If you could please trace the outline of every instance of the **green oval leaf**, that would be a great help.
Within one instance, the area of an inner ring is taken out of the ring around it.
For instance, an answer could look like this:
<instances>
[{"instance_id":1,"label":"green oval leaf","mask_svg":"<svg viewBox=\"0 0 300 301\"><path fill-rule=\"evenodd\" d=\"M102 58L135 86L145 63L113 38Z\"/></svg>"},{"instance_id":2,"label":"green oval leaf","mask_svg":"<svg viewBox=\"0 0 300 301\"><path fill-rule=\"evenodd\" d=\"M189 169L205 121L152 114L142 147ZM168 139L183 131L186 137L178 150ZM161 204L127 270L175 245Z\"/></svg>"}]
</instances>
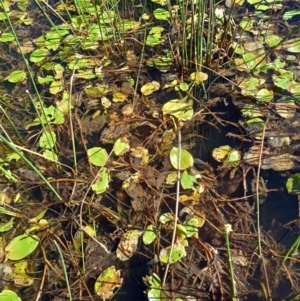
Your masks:
<instances>
[{"instance_id":1,"label":"green oval leaf","mask_svg":"<svg viewBox=\"0 0 300 301\"><path fill-rule=\"evenodd\" d=\"M6 254L8 259L13 260L19 260L24 258L33 252L37 247L39 243L39 239L37 236L33 235L24 234L16 237L11 240L8 244L5 249Z\"/></svg>"},{"instance_id":2,"label":"green oval leaf","mask_svg":"<svg viewBox=\"0 0 300 301\"><path fill-rule=\"evenodd\" d=\"M187 150L183 149L181 149L180 164L180 166L179 165L178 167L179 157L179 148L175 147L173 147L170 153L170 159L172 166L176 169L180 168L180 170L184 170L194 165L194 160L192 156Z\"/></svg>"},{"instance_id":3,"label":"green oval leaf","mask_svg":"<svg viewBox=\"0 0 300 301\"><path fill-rule=\"evenodd\" d=\"M12 83L16 83L24 81L26 78L26 73L22 70L17 70L13 71L7 78L6 76L6 80Z\"/></svg>"},{"instance_id":4,"label":"green oval leaf","mask_svg":"<svg viewBox=\"0 0 300 301\"><path fill-rule=\"evenodd\" d=\"M153 225L151 225L151 224L147 226L143 234L143 235L142 239L145 245L147 245L151 243L155 240L156 236L156 235Z\"/></svg>"},{"instance_id":5,"label":"green oval leaf","mask_svg":"<svg viewBox=\"0 0 300 301\"><path fill-rule=\"evenodd\" d=\"M3 290L0 294L0 301L21 301L21 300L18 295L14 292L10 290Z\"/></svg>"},{"instance_id":6,"label":"green oval leaf","mask_svg":"<svg viewBox=\"0 0 300 301\"><path fill-rule=\"evenodd\" d=\"M106 163L108 159L108 155L105 149L104 149L100 147L93 147L95 148L88 149L88 156L89 160L93 165L101 167L102 166Z\"/></svg>"}]
</instances>

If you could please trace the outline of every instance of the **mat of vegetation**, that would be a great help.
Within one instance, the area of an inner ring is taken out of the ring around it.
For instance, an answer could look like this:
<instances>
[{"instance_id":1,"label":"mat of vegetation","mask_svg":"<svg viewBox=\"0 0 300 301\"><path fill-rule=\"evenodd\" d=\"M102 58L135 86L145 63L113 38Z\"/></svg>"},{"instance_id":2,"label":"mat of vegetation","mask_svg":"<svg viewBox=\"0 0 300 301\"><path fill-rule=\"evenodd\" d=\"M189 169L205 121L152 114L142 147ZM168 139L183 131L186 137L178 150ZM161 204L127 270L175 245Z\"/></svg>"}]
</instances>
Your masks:
<instances>
[{"instance_id":1,"label":"mat of vegetation","mask_svg":"<svg viewBox=\"0 0 300 301\"><path fill-rule=\"evenodd\" d=\"M284 246L263 230L260 211L271 190L300 195L300 126L299 121L300 81L300 4L298 0L282 1L259 0L195 1L146 0L142 2L123 0L92 1L88 0L61 1L25 0L18 1L0 0L0 185L1 189L0 222L0 301L31 300L152 300L298 300L300 296L298 247L300 242L298 218L280 227L287 230L293 239L291 244ZM286 178L286 187L267 187L264 170L280 173ZM231 137L231 145L221 145L222 136ZM207 134L216 128L220 134L215 137ZM203 155L203 149L212 159L210 164ZM229 108L234 108L233 118L227 114Z\"/></svg>"}]
</instances>

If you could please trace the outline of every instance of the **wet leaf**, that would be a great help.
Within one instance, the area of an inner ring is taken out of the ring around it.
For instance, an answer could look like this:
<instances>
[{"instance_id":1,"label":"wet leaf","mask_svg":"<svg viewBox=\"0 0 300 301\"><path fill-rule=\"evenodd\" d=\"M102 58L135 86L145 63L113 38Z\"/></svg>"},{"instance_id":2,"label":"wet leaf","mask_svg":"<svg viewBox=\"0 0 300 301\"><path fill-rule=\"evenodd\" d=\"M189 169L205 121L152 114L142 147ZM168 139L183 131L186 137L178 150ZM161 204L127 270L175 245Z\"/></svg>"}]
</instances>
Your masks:
<instances>
[{"instance_id":1,"label":"wet leaf","mask_svg":"<svg viewBox=\"0 0 300 301\"><path fill-rule=\"evenodd\" d=\"M223 162L223 161L227 156L231 150L231 147L228 145L224 145L226 146L221 146L213 150L212 155L215 160L219 162Z\"/></svg>"},{"instance_id":2,"label":"wet leaf","mask_svg":"<svg viewBox=\"0 0 300 301\"><path fill-rule=\"evenodd\" d=\"M49 91L51 94L55 94L54 95L59 93L59 92L63 91L64 88L63 83L61 80L57 80L55 81L54 81L50 84Z\"/></svg>"},{"instance_id":3,"label":"wet leaf","mask_svg":"<svg viewBox=\"0 0 300 301\"><path fill-rule=\"evenodd\" d=\"M9 221L5 223L1 223L0 226L0 232L4 232L8 231L13 228L14 224L14 220L12 219L9 220Z\"/></svg>"},{"instance_id":4,"label":"wet leaf","mask_svg":"<svg viewBox=\"0 0 300 301\"><path fill-rule=\"evenodd\" d=\"M58 157L53 150L51 150L47 149L43 151L43 156L46 158L56 162L58 161Z\"/></svg>"},{"instance_id":5,"label":"wet leaf","mask_svg":"<svg viewBox=\"0 0 300 301\"><path fill-rule=\"evenodd\" d=\"M115 266L111 266L102 272L95 282L94 288L96 293L100 298L102 300L107 300L109 299L113 296L113 292L115 289L120 287L123 281L123 280L120 276L120 270L115 270Z\"/></svg>"},{"instance_id":6,"label":"wet leaf","mask_svg":"<svg viewBox=\"0 0 300 301\"><path fill-rule=\"evenodd\" d=\"M118 258L123 261L125 261L132 257L135 252L136 252L138 243L138 240L142 232L143 231L135 230L130 230L123 234L121 238L120 242L116 251L117 258Z\"/></svg>"},{"instance_id":7,"label":"wet leaf","mask_svg":"<svg viewBox=\"0 0 300 301\"><path fill-rule=\"evenodd\" d=\"M103 168L100 174L98 179L96 181L92 186L92 190L97 194L103 193L108 189L109 185L110 177L109 178L109 173L107 169L108 168Z\"/></svg>"},{"instance_id":8,"label":"wet leaf","mask_svg":"<svg viewBox=\"0 0 300 301\"><path fill-rule=\"evenodd\" d=\"M278 114L282 117L287 119L291 119L295 116L296 110L296 105L294 99L291 97L281 97L277 102L275 107Z\"/></svg>"},{"instance_id":9,"label":"wet leaf","mask_svg":"<svg viewBox=\"0 0 300 301\"><path fill-rule=\"evenodd\" d=\"M24 258L33 252L37 247L39 243L39 239L37 236L33 235L24 234L15 237L9 242L5 249L6 254L8 259L13 260L19 260Z\"/></svg>"},{"instance_id":10,"label":"wet leaf","mask_svg":"<svg viewBox=\"0 0 300 301\"><path fill-rule=\"evenodd\" d=\"M0 294L0 301L21 301L20 297L14 292L10 290L3 290Z\"/></svg>"},{"instance_id":11,"label":"wet leaf","mask_svg":"<svg viewBox=\"0 0 300 301\"><path fill-rule=\"evenodd\" d=\"M194 217L189 220L184 222L183 225L185 227L186 231L186 236L189 237L193 236L194 235L198 236L199 219L196 217Z\"/></svg>"},{"instance_id":12,"label":"wet leaf","mask_svg":"<svg viewBox=\"0 0 300 301\"><path fill-rule=\"evenodd\" d=\"M56 136L55 132L51 131L46 131L45 133L44 131L40 137L39 141L39 145L41 148L52 149L54 146L56 142Z\"/></svg>"},{"instance_id":13,"label":"wet leaf","mask_svg":"<svg viewBox=\"0 0 300 301\"><path fill-rule=\"evenodd\" d=\"M151 225L148 225L144 231L142 238L144 244L147 245L148 245L154 241L156 237L156 232L154 226L150 224Z\"/></svg>"},{"instance_id":14,"label":"wet leaf","mask_svg":"<svg viewBox=\"0 0 300 301\"><path fill-rule=\"evenodd\" d=\"M159 220L162 224L166 224L167 222L174 221L174 217L173 214L169 213L165 213L161 215L159 219Z\"/></svg>"},{"instance_id":15,"label":"wet leaf","mask_svg":"<svg viewBox=\"0 0 300 301\"><path fill-rule=\"evenodd\" d=\"M26 261L21 261L14 264L13 273L11 279L17 287L26 287L31 286L34 282L34 278L31 277L26 274L26 270L28 266L28 262Z\"/></svg>"},{"instance_id":16,"label":"wet leaf","mask_svg":"<svg viewBox=\"0 0 300 301\"><path fill-rule=\"evenodd\" d=\"M292 39L287 41L283 43L282 47L286 50L293 53L299 53L300 51L300 38L294 38L296 39Z\"/></svg>"},{"instance_id":17,"label":"wet leaf","mask_svg":"<svg viewBox=\"0 0 300 301\"><path fill-rule=\"evenodd\" d=\"M49 56L49 51L46 49L38 49L34 51L33 51L30 56L30 61L34 63L40 62L44 60L45 59L48 54Z\"/></svg>"},{"instance_id":18,"label":"wet leaf","mask_svg":"<svg viewBox=\"0 0 300 301\"><path fill-rule=\"evenodd\" d=\"M101 166L105 165L108 159L108 155L105 149L104 149L100 147L94 147L89 149L88 150L88 156L89 160L93 165L101 167Z\"/></svg>"},{"instance_id":19,"label":"wet leaf","mask_svg":"<svg viewBox=\"0 0 300 301\"><path fill-rule=\"evenodd\" d=\"M257 92L256 97L256 99L260 102L268 102L272 101L272 100L274 96L274 94L272 90L265 89L261 89Z\"/></svg>"},{"instance_id":20,"label":"wet leaf","mask_svg":"<svg viewBox=\"0 0 300 301\"><path fill-rule=\"evenodd\" d=\"M295 16L300 15L300 10L298 9L294 10L286 11L283 16L283 20L287 20L291 19Z\"/></svg>"},{"instance_id":21,"label":"wet leaf","mask_svg":"<svg viewBox=\"0 0 300 301\"><path fill-rule=\"evenodd\" d=\"M233 166L235 167L239 165L240 164L241 156L241 152L240 152L236 150L232 149L228 154L226 158L223 163L223 166L227 167L228 166Z\"/></svg>"},{"instance_id":22,"label":"wet leaf","mask_svg":"<svg viewBox=\"0 0 300 301\"><path fill-rule=\"evenodd\" d=\"M160 8L156 9L153 12L154 15L157 20L168 20L166 19L170 18L170 12L164 9Z\"/></svg>"},{"instance_id":23,"label":"wet leaf","mask_svg":"<svg viewBox=\"0 0 300 301\"><path fill-rule=\"evenodd\" d=\"M186 257L186 252L184 246L180 243L175 243L171 253L171 246L166 248L161 249L159 256L159 260L163 263L168 263L169 258L170 256L170 260L169 263L173 264L174 263L180 261L185 255Z\"/></svg>"},{"instance_id":24,"label":"wet leaf","mask_svg":"<svg viewBox=\"0 0 300 301\"><path fill-rule=\"evenodd\" d=\"M142 86L141 89L142 94L146 96L150 95L154 92L158 90L159 90L160 86L160 84L158 82L154 81L150 82L152 83L148 83Z\"/></svg>"},{"instance_id":25,"label":"wet leaf","mask_svg":"<svg viewBox=\"0 0 300 301\"><path fill-rule=\"evenodd\" d=\"M288 179L286 183L286 186L288 193L293 194L300 194L300 173L296 173L296 174L291 175Z\"/></svg>"},{"instance_id":26,"label":"wet leaf","mask_svg":"<svg viewBox=\"0 0 300 301\"><path fill-rule=\"evenodd\" d=\"M12 83L16 83L24 81L26 79L26 75L25 71L21 70L16 70L12 72L9 76L5 78L6 80Z\"/></svg>"},{"instance_id":27,"label":"wet leaf","mask_svg":"<svg viewBox=\"0 0 300 301\"><path fill-rule=\"evenodd\" d=\"M15 38L13 34L11 33L2 33L2 35L0 37L0 42L11 42L15 40Z\"/></svg>"},{"instance_id":28,"label":"wet leaf","mask_svg":"<svg viewBox=\"0 0 300 301\"><path fill-rule=\"evenodd\" d=\"M170 153L170 159L172 166L176 169L178 169L180 167L180 170L184 170L194 165L194 160L192 156L187 150L183 149L181 149L181 153L180 160L179 159L179 148L175 147L173 147ZM178 161L180 164L180 166L179 167L178 165Z\"/></svg>"},{"instance_id":29,"label":"wet leaf","mask_svg":"<svg viewBox=\"0 0 300 301\"><path fill-rule=\"evenodd\" d=\"M200 85L200 84L208 79L208 74L204 73L200 71L196 71L198 72L193 72L190 76L191 81L193 81L196 85Z\"/></svg>"},{"instance_id":30,"label":"wet leaf","mask_svg":"<svg viewBox=\"0 0 300 301\"><path fill-rule=\"evenodd\" d=\"M181 175L180 182L183 189L195 189L194 184L195 183L197 183L197 179L195 175L191 175L185 170Z\"/></svg>"},{"instance_id":31,"label":"wet leaf","mask_svg":"<svg viewBox=\"0 0 300 301\"><path fill-rule=\"evenodd\" d=\"M171 115L182 121L186 121L191 119L192 118L194 113L193 108L193 101L187 97L185 97L181 99L175 99L171 100L164 105L162 109L164 115Z\"/></svg>"},{"instance_id":32,"label":"wet leaf","mask_svg":"<svg viewBox=\"0 0 300 301\"><path fill-rule=\"evenodd\" d=\"M130 147L128 139L125 137L121 138L120 138L115 142L114 147L114 151L115 155L119 156L122 155L128 151L129 151Z\"/></svg>"}]
</instances>

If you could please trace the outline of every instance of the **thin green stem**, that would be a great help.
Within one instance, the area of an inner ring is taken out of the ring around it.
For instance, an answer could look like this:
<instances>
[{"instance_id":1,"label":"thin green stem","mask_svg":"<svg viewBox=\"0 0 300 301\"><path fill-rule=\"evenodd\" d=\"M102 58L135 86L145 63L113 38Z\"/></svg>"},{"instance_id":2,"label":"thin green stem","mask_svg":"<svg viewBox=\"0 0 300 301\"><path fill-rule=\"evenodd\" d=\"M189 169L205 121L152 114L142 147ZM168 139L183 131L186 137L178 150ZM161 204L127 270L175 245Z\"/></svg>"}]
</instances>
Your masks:
<instances>
[{"instance_id":1,"label":"thin green stem","mask_svg":"<svg viewBox=\"0 0 300 301\"><path fill-rule=\"evenodd\" d=\"M67 272L65 263L63 255L60 247L56 241L54 239L54 244L55 244L60 256L63 270L64 274L67 287L68 291L68 300L72 301L71 289L70 288Z\"/></svg>"}]
</instances>

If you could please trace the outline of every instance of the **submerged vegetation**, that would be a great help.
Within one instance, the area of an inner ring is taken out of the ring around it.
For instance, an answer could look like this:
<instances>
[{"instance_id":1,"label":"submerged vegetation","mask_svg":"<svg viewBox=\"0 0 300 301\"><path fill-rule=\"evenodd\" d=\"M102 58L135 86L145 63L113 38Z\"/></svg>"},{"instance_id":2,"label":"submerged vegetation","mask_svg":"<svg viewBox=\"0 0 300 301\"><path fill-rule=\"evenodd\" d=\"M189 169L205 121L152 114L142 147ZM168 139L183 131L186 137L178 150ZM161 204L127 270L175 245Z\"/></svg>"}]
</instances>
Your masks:
<instances>
[{"instance_id":1,"label":"submerged vegetation","mask_svg":"<svg viewBox=\"0 0 300 301\"><path fill-rule=\"evenodd\" d=\"M124 0L94 1L90 0L60 1L26 0L18 1L0 0L1 93L0 172L1 197L0 216L1 247L0 280L0 300L105 300L119 298L152 300L299 300L299 216L295 215L285 225L275 222L278 231L286 231L289 241L284 243L276 239L271 227L264 231L261 211L270 192L284 189L293 194L300 195L299 107L300 95L300 5L299 1L239 0L217 2L213 0L183 1L150 0L139 2ZM266 180L273 171L286 181L286 188Z\"/></svg>"}]
</instances>

